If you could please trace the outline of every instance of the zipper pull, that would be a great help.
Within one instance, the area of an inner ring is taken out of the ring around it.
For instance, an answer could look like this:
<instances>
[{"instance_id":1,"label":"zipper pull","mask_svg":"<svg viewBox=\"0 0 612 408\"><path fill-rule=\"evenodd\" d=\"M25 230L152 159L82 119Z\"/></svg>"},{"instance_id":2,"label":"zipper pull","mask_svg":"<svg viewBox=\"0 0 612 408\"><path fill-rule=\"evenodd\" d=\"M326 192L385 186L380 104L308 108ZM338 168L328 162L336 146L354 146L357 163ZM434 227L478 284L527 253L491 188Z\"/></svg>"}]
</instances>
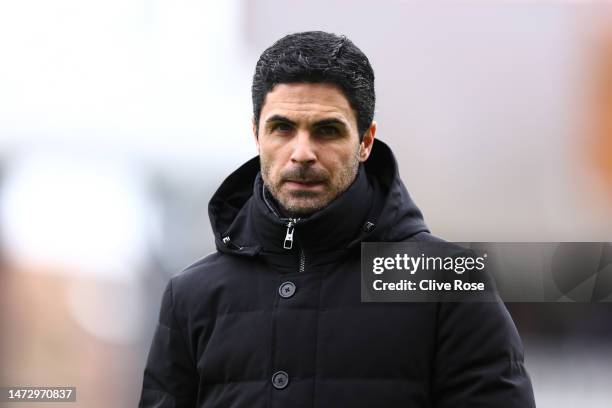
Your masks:
<instances>
[{"instance_id":1,"label":"zipper pull","mask_svg":"<svg viewBox=\"0 0 612 408\"><path fill-rule=\"evenodd\" d=\"M295 221L291 220L287 223L287 227L286 234L284 241L283 246L284 249L292 249L293 243L293 238Z\"/></svg>"}]
</instances>

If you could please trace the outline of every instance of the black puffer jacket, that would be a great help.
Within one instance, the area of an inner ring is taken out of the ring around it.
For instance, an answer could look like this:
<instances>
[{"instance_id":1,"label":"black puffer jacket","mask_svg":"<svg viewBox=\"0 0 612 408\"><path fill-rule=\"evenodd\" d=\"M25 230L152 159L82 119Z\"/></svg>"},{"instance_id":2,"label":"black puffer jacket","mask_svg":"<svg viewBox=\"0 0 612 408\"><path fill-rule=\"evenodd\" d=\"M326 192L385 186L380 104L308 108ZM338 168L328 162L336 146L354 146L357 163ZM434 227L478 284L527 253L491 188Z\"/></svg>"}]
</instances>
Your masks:
<instances>
[{"instance_id":1,"label":"black puffer jacket","mask_svg":"<svg viewBox=\"0 0 612 408\"><path fill-rule=\"evenodd\" d=\"M360 241L436 240L428 232L421 216L400 179L394 157L386 145L376 140L371 156L350 188L326 208L288 229L289 220L282 220L264 198L257 157L248 162L227 178L210 202L209 209L218 251L194 264L170 281L163 296L160 316L144 375L140 407L262 408L443 407L455 408L466 407L534 407L531 383L524 367L521 340L503 303L360 303ZM293 227L293 242L287 236Z\"/></svg>"}]
</instances>

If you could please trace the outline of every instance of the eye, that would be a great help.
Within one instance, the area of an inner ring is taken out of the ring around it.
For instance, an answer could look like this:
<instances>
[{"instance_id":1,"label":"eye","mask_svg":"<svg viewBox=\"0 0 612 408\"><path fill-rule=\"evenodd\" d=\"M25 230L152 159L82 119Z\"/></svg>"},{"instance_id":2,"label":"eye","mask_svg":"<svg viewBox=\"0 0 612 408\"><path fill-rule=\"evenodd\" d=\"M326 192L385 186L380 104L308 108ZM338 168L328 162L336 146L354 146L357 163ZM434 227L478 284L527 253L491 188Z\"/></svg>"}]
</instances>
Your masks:
<instances>
[{"instance_id":1,"label":"eye","mask_svg":"<svg viewBox=\"0 0 612 408\"><path fill-rule=\"evenodd\" d=\"M274 124L271 129L271 132L287 133L291 131L292 131L292 126L289 124L281 122L277 122L279 123Z\"/></svg>"},{"instance_id":2,"label":"eye","mask_svg":"<svg viewBox=\"0 0 612 408\"><path fill-rule=\"evenodd\" d=\"M322 136L329 137L337 136L340 132L339 129L333 126L323 126L318 128L317 129L317 133Z\"/></svg>"}]
</instances>

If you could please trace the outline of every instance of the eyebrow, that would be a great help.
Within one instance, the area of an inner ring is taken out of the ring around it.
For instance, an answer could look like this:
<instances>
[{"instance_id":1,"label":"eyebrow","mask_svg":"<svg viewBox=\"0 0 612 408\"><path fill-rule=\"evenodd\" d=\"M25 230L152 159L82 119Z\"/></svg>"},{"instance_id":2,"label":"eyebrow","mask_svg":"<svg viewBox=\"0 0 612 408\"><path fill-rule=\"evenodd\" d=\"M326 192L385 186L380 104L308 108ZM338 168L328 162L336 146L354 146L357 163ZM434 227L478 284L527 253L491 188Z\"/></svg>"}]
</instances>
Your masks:
<instances>
[{"instance_id":1,"label":"eyebrow","mask_svg":"<svg viewBox=\"0 0 612 408\"><path fill-rule=\"evenodd\" d=\"M266 124L276 122L282 122L296 126L295 125L297 124L295 122L281 115L274 115L272 116L266 120Z\"/></svg>"},{"instance_id":2,"label":"eyebrow","mask_svg":"<svg viewBox=\"0 0 612 408\"><path fill-rule=\"evenodd\" d=\"M346 123L339 119L333 118L328 119L324 119L314 123L312 126L315 127L320 127L332 125L339 125L346 128L348 127ZM266 120L266 124L277 122L281 122L289 124L295 127L296 123L288 118L281 115L274 115Z\"/></svg>"},{"instance_id":3,"label":"eyebrow","mask_svg":"<svg viewBox=\"0 0 612 408\"><path fill-rule=\"evenodd\" d=\"M343 121L339 119L332 118L334 119L325 119L317 122L312 126L315 127L320 127L332 125L339 125L343 127L347 127L347 126L344 121Z\"/></svg>"}]
</instances>

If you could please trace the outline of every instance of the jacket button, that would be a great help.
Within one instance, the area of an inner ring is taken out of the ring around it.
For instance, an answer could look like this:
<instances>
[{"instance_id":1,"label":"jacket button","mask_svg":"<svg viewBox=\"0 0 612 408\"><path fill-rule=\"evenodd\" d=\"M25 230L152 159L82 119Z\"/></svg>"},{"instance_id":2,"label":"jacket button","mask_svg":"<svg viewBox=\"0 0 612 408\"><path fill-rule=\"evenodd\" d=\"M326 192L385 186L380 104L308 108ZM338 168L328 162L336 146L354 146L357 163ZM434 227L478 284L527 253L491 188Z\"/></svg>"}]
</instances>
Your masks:
<instances>
[{"instance_id":1,"label":"jacket button","mask_svg":"<svg viewBox=\"0 0 612 408\"><path fill-rule=\"evenodd\" d=\"M289 382L289 377L287 373L283 371L278 371L272 375L272 383L274 387L275 388L280 390L286 388Z\"/></svg>"},{"instance_id":2,"label":"jacket button","mask_svg":"<svg viewBox=\"0 0 612 408\"><path fill-rule=\"evenodd\" d=\"M279 286L278 291L279 295L283 298L288 298L292 297L295 293L296 289L296 287L294 283L288 281L283 283Z\"/></svg>"}]
</instances>

